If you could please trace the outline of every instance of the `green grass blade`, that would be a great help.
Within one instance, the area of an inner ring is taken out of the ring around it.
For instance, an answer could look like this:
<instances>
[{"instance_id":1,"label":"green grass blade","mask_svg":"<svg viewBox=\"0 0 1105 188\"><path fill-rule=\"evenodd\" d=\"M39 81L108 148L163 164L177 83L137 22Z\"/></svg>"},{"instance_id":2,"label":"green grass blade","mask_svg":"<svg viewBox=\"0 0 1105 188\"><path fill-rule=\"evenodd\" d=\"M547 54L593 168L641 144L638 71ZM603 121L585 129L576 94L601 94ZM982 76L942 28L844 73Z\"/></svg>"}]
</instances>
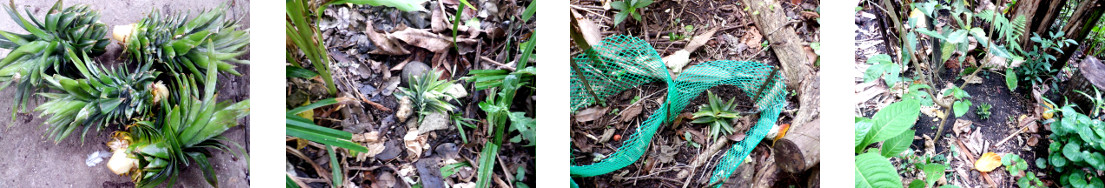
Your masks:
<instances>
[{"instance_id":1,"label":"green grass blade","mask_svg":"<svg viewBox=\"0 0 1105 188\"><path fill-rule=\"evenodd\" d=\"M328 98L318 101L314 102L314 103L299 107L296 108L288 111L287 114L292 115L298 114L303 112L305 111L312 110L319 107L330 105L338 103L338 101L334 98Z\"/></svg>"},{"instance_id":2,"label":"green grass blade","mask_svg":"<svg viewBox=\"0 0 1105 188\"><path fill-rule=\"evenodd\" d=\"M339 161L337 160L336 153L333 147L328 145L326 146L328 153L329 157L332 171L333 178L332 179L332 187L336 188L341 187L343 180L344 176L340 167Z\"/></svg>"}]
</instances>

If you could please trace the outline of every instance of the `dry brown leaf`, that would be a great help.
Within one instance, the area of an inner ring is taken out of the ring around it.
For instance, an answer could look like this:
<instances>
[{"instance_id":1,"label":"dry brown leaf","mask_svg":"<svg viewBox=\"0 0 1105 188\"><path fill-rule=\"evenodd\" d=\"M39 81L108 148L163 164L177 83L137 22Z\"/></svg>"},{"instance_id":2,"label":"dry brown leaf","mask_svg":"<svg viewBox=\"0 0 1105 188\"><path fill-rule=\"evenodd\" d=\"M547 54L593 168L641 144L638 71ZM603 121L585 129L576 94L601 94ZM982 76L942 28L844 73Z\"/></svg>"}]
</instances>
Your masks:
<instances>
[{"instance_id":1,"label":"dry brown leaf","mask_svg":"<svg viewBox=\"0 0 1105 188\"><path fill-rule=\"evenodd\" d=\"M761 45L762 43L763 37L760 33L757 27L749 27L749 29L745 32L745 36L741 37L741 42L748 46L750 50L752 50L757 51L761 49Z\"/></svg>"},{"instance_id":2,"label":"dry brown leaf","mask_svg":"<svg viewBox=\"0 0 1105 188\"><path fill-rule=\"evenodd\" d=\"M803 46L805 53L806 51L807 58L809 63L813 63L818 61L819 56L814 50L814 49L808 46Z\"/></svg>"},{"instance_id":3,"label":"dry brown leaf","mask_svg":"<svg viewBox=\"0 0 1105 188\"><path fill-rule=\"evenodd\" d=\"M398 44L398 42L393 39L388 37L384 34L378 33L374 30L373 24L370 20L366 24L366 29L364 32L372 43L378 47L368 53L372 54L391 55L406 55L411 53L409 51Z\"/></svg>"},{"instance_id":4,"label":"dry brown leaf","mask_svg":"<svg viewBox=\"0 0 1105 188\"><path fill-rule=\"evenodd\" d=\"M970 128L973 123L972 121L964 119L956 119L954 124L953 125L953 132L957 135L959 135L963 133L968 133L970 132Z\"/></svg>"},{"instance_id":5,"label":"dry brown leaf","mask_svg":"<svg viewBox=\"0 0 1105 188\"><path fill-rule=\"evenodd\" d=\"M691 52L695 51L699 48L704 45L711 39L718 29L717 28L713 28L701 34L694 36L692 40L684 47L684 49Z\"/></svg>"},{"instance_id":6,"label":"dry brown leaf","mask_svg":"<svg viewBox=\"0 0 1105 188\"><path fill-rule=\"evenodd\" d=\"M818 13L809 11L804 11L800 14L806 19L812 20L816 19L820 17Z\"/></svg>"},{"instance_id":7,"label":"dry brown leaf","mask_svg":"<svg viewBox=\"0 0 1105 188\"><path fill-rule=\"evenodd\" d=\"M1026 145L1030 146L1031 147L1035 147L1038 143L1039 142L1039 138L1035 136L1031 136L1027 138Z\"/></svg>"},{"instance_id":8,"label":"dry brown leaf","mask_svg":"<svg viewBox=\"0 0 1105 188\"><path fill-rule=\"evenodd\" d=\"M1001 162L1001 156L995 153L991 152L987 152L982 155L975 163L975 169L981 172L991 172L996 168L1002 165Z\"/></svg>"},{"instance_id":9,"label":"dry brown leaf","mask_svg":"<svg viewBox=\"0 0 1105 188\"><path fill-rule=\"evenodd\" d=\"M396 180L395 175L393 174L389 171L382 171L378 176L376 179L378 181L373 181L372 184L372 188L390 188L395 186L397 181Z\"/></svg>"},{"instance_id":10,"label":"dry brown leaf","mask_svg":"<svg viewBox=\"0 0 1105 188\"><path fill-rule=\"evenodd\" d=\"M425 147L427 147L426 143L429 136L420 136L417 129L408 130L408 133L404 137L404 145L408 152L408 159L413 160L419 159Z\"/></svg>"},{"instance_id":11,"label":"dry brown leaf","mask_svg":"<svg viewBox=\"0 0 1105 188\"><path fill-rule=\"evenodd\" d=\"M364 161L368 157L374 157L378 154L383 152L386 147L385 146L386 137L380 137L378 131L374 131L361 134L353 134L351 141L361 143L368 148L368 152L364 152L360 153L356 156L358 162Z\"/></svg>"},{"instance_id":12,"label":"dry brown leaf","mask_svg":"<svg viewBox=\"0 0 1105 188\"><path fill-rule=\"evenodd\" d=\"M593 22L588 19L582 17L581 14L576 13L572 15L577 15L576 20L581 33L588 44L592 46L595 46L600 44L602 40L602 35L600 31L598 26ZM573 14L576 10L572 10Z\"/></svg>"},{"instance_id":13,"label":"dry brown leaf","mask_svg":"<svg viewBox=\"0 0 1105 188\"><path fill-rule=\"evenodd\" d=\"M593 121L600 118L606 113L608 108L604 107L591 107L593 108L588 108L578 112L575 115L575 120L578 122L583 123Z\"/></svg>"},{"instance_id":14,"label":"dry brown leaf","mask_svg":"<svg viewBox=\"0 0 1105 188\"><path fill-rule=\"evenodd\" d=\"M431 10L431 30L436 33L440 33L445 31L445 30L450 28L451 27L446 24L446 20L444 12L444 6L436 6L439 8L435 8ZM439 4L445 2L443 1L439 1Z\"/></svg>"},{"instance_id":15,"label":"dry brown leaf","mask_svg":"<svg viewBox=\"0 0 1105 188\"><path fill-rule=\"evenodd\" d=\"M445 37L439 34L436 34L424 29L407 28L403 30L389 34L389 37L398 39L408 44L429 50L436 53L442 53L447 52L453 46L452 37ZM457 37L457 43L476 43L475 39Z\"/></svg>"},{"instance_id":16,"label":"dry brown leaf","mask_svg":"<svg viewBox=\"0 0 1105 188\"><path fill-rule=\"evenodd\" d=\"M600 137L597 142L600 143L605 143L609 141L615 133L615 129L613 128L607 128L604 132Z\"/></svg>"},{"instance_id":17,"label":"dry brown leaf","mask_svg":"<svg viewBox=\"0 0 1105 188\"><path fill-rule=\"evenodd\" d=\"M624 110L623 110L621 114L621 118L620 118L622 122L628 122L632 120L640 114L642 110L642 105L634 105L629 107L628 107Z\"/></svg>"},{"instance_id":18,"label":"dry brown leaf","mask_svg":"<svg viewBox=\"0 0 1105 188\"><path fill-rule=\"evenodd\" d=\"M735 133L729 136L728 135L728 139L734 142L739 142L746 138L746 136L747 136L745 132L735 132Z\"/></svg>"}]
</instances>

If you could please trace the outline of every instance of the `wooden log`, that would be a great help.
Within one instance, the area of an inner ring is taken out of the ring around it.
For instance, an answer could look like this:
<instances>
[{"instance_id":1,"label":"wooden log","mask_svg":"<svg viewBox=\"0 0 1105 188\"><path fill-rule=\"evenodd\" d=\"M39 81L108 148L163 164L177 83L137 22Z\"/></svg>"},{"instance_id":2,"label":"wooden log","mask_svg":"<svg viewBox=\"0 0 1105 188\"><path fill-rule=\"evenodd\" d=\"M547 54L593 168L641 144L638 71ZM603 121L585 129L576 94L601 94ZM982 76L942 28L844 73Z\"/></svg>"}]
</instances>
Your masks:
<instances>
[{"instance_id":1,"label":"wooden log","mask_svg":"<svg viewBox=\"0 0 1105 188\"><path fill-rule=\"evenodd\" d=\"M811 63L807 60L806 55L803 49L803 40L798 37L793 26L790 26L789 21L783 12L784 10L777 0L742 0L745 5L749 6L748 12L753 21L760 32L770 43L772 52L773 50L782 66L784 77L786 77L786 84L788 88L800 88L799 86L808 74L812 72ZM752 14L752 11L758 11L760 14Z\"/></svg>"},{"instance_id":2,"label":"wooden log","mask_svg":"<svg viewBox=\"0 0 1105 188\"><path fill-rule=\"evenodd\" d=\"M811 169L813 170L813 171L807 181L807 188L819 188L820 186L820 173L819 167L815 167Z\"/></svg>"},{"instance_id":3,"label":"wooden log","mask_svg":"<svg viewBox=\"0 0 1105 188\"><path fill-rule=\"evenodd\" d=\"M784 137L774 142L773 148L775 152L775 164L782 170L794 174L799 174L818 164L820 157L820 143L819 139L820 129L819 118L808 124L797 127L791 127Z\"/></svg>"},{"instance_id":4,"label":"wooden log","mask_svg":"<svg viewBox=\"0 0 1105 188\"><path fill-rule=\"evenodd\" d=\"M1071 79L1066 82L1067 88L1062 90L1062 94L1076 104L1078 109L1085 113L1089 113L1092 109L1093 103L1091 99L1074 91L1078 90L1090 95L1095 95L1094 90L1095 87L1099 89L1105 88L1105 64L1091 56L1087 56L1079 64L1079 69L1074 74Z\"/></svg>"},{"instance_id":5,"label":"wooden log","mask_svg":"<svg viewBox=\"0 0 1105 188\"><path fill-rule=\"evenodd\" d=\"M819 75L812 67L812 63L808 62L803 46L803 40L797 36L795 30L783 13L783 9L778 0L741 0L749 7L748 12L759 31L770 43L771 49L776 55L782 67L781 72L786 79L787 88L798 91L800 107L793 120L792 125L804 125L819 117ZM760 14L750 14L756 10Z\"/></svg>"},{"instance_id":6,"label":"wooden log","mask_svg":"<svg viewBox=\"0 0 1105 188\"><path fill-rule=\"evenodd\" d=\"M778 179L779 170L775 164L777 161L774 160L774 158L769 156L765 159L763 163L759 165L756 171L754 178L754 182L751 187L772 187Z\"/></svg>"}]
</instances>

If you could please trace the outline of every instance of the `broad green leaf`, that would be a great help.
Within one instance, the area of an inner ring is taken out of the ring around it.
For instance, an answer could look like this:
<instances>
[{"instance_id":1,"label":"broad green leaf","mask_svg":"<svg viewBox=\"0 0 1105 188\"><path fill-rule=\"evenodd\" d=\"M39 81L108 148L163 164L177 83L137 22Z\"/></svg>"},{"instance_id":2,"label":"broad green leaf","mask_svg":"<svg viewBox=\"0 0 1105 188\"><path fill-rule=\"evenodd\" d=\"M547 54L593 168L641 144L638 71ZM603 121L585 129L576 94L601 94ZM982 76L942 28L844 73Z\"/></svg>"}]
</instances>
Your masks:
<instances>
[{"instance_id":1,"label":"broad green leaf","mask_svg":"<svg viewBox=\"0 0 1105 188\"><path fill-rule=\"evenodd\" d=\"M914 179L916 180L911 181L909 185L907 186L910 188L925 188L925 183L923 180L919 179Z\"/></svg>"},{"instance_id":2,"label":"broad green leaf","mask_svg":"<svg viewBox=\"0 0 1105 188\"><path fill-rule=\"evenodd\" d=\"M1105 169L1105 156L1098 152L1089 153L1088 151L1083 151L1083 156L1087 164L1097 169Z\"/></svg>"},{"instance_id":3,"label":"broad green leaf","mask_svg":"<svg viewBox=\"0 0 1105 188\"><path fill-rule=\"evenodd\" d=\"M942 44L941 51L941 61L939 62L946 62L955 52L957 45L953 43L947 42L946 42Z\"/></svg>"},{"instance_id":4,"label":"broad green leaf","mask_svg":"<svg viewBox=\"0 0 1105 188\"><path fill-rule=\"evenodd\" d=\"M908 130L897 136L890 139L883 143L881 151L882 156L889 158L895 157L904 151L908 149L913 140L915 132L914 130Z\"/></svg>"},{"instance_id":5,"label":"broad green leaf","mask_svg":"<svg viewBox=\"0 0 1105 188\"><path fill-rule=\"evenodd\" d=\"M1059 153L1051 153L1053 154L1049 154L1048 158L1050 163L1055 167L1057 168L1061 168L1065 166L1067 162L1067 159L1061 156L1063 155Z\"/></svg>"},{"instance_id":6,"label":"broad green leaf","mask_svg":"<svg viewBox=\"0 0 1105 188\"><path fill-rule=\"evenodd\" d=\"M874 56L873 56L867 60L867 64L873 64L865 71L865 82L868 82L876 80L881 77L884 77L884 79L888 85L892 86L901 80L899 76L901 71L901 66L892 62L890 56L885 54L879 54Z\"/></svg>"},{"instance_id":7,"label":"broad green leaf","mask_svg":"<svg viewBox=\"0 0 1105 188\"><path fill-rule=\"evenodd\" d=\"M891 188L895 187L899 188L903 187L901 178L898 174L894 166L890 163L888 159L874 152L867 153L855 156L855 186L858 188Z\"/></svg>"},{"instance_id":8,"label":"broad green leaf","mask_svg":"<svg viewBox=\"0 0 1105 188\"><path fill-rule=\"evenodd\" d=\"M615 15L614 22L615 20L615 25L617 25L624 21L628 16L629 12L623 11L616 14Z\"/></svg>"},{"instance_id":9,"label":"broad green leaf","mask_svg":"<svg viewBox=\"0 0 1105 188\"><path fill-rule=\"evenodd\" d=\"M947 40L949 39L942 34L938 33L935 31L930 30L923 28L918 28L916 31L919 33L936 38L942 40Z\"/></svg>"},{"instance_id":10,"label":"broad green leaf","mask_svg":"<svg viewBox=\"0 0 1105 188\"><path fill-rule=\"evenodd\" d=\"M945 165L934 163L930 163L932 164L928 164L924 165L923 170L925 174L926 178L925 177L926 187L930 187L939 179L944 176L946 167Z\"/></svg>"},{"instance_id":11,"label":"broad green leaf","mask_svg":"<svg viewBox=\"0 0 1105 188\"><path fill-rule=\"evenodd\" d=\"M867 63L869 64L873 64L877 65L878 64L888 63L892 63L891 58L889 55L885 54L878 54L868 58Z\"/></svg>"},{"instance_id":12,"label":"broad green leaf","mask_svg":"<svg viewBox=\"0 0 1105 188\"><path fill-rule=\"evenodd\" d=\"M855 117L855 132L854 147L856 147L856 153L859 153L861 149L861 146L873 123L872 120L864 117ZM862 145L864 148L867 145Z\"/></svg>"},{"instance_id":13,"label":"broad green leaf","mask_svg":"<svg viewBox=\"0 0 1105 188\"><path fill-rule=\"evenodd\" d=\"M968 31L963 29L960 29L956 30L950 34L949 35L947 39L949 43L956 44L967 42Z\"/></svg>"},{"instance_id":14,"label":"broad green leaf","mask_svg":"<svg viewBox=\"0 0 1105 188\"><path fill-rule=\"evenodd\" d=\"M954 102L953 106L953 110L956 116L956 117L960 117L966 114L969 110L971 105L972 105L971 101L967 100L960 100L962 101L958 101Z\"/></svg>"},{"instance_id":15,"label":"broad green leaf","mask_svg":"<svg viewBox=\"0 0 1105 188\"><path fill-rule=\"evenodd\" d=\"M1085 187L1089 184L1086 179L1086 174L1080 170L1076 170L1068 176L1068 181L1070 185L1076 188L1080 188Z\"/></svg>"},{"instance_id":16,"label":"broad green leaf","mask_svg":"<svg viewBox=\"0 0 1105 188\"><path fill-rule=\"evenodd\" d=\"M872 128L868 134L863 145L883 141L899 135L912 127L919 117L920 111L920 104L918 100L908 99L893 103L876 112L872 119L873 121Z\"/></svg>"},{"instance_id":17,"label":"broad green leaf","mask_svg":"<svg viewBox=\"0 0 1105 188\"><path fill-rule=\"evenodd\" d=\"M1018 78L1016 72L1012 69L1014 68L1008 68L1006 69L1005 78L1006 84L1009 89L1011 92L1016 90L1015 89L1017 88L1019 79Z\"/></svg>"},{"instance_id":18,"label":"broad green leaf","mask_svg":"<svg viewBox=\"0 0 1105 188\"><path fill-rule=\"evenodd\" d=\"M1062 150L1063 156L1073 162L1082 162L1083 158L1080 147L1079 145L1073 142L1067 142L1064 146Z\"/></svg>"}]
</instances>

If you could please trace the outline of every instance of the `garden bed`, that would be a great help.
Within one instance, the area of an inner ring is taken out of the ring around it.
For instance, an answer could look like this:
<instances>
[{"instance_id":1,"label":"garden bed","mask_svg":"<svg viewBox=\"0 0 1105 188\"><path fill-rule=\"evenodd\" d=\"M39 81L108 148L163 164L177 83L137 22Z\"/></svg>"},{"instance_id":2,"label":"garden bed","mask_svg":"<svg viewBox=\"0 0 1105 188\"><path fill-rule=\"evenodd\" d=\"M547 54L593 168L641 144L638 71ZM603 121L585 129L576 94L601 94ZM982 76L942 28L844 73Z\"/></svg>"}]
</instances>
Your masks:
<instances>
[{"instance_id":1,"label":"garden bed","mask_svg":"<svg viewBox=\"0 0 1105 188\"><path fill-rule=\"evenodd\" d=\"M631 17L618 24L613 23L619 11L600 1L571 1L573 13L594 23L599 36L629 35L639 38L652 45L660 56L666 56L684 48L692 37L698 37L708 30L717 29L701 50L692 51L686 69L705 62L717 60L752 61L778 67L780 61L769 47L767 37L763 36L750 17L753 12L736 0L722 1L659 1L637 9L642 20L636 20ZM708 104L707 92L702 92L680 112L672 112L674 123L660 125L644 154L630 165L609 173L592 177L574 177L573 181L583 187L637 186L646 187L702 187L708 185L709 176L728 147L707 157L700 166L692 167L691 161L706 153L715 141L710 139L710 128L705 124L692 124L692 114L698 111L700 106ZM622 147L624 141L632 136L649 116L662 111L661 107L666 101L668 85L662 82L651 82L627 89L604 99L606 105L594 105L580 108L571 115L572 165L588 165L607 157ZM766 138L755 149L726 182L725 186L748 185L785 187L789 186L806 187L818 166L799 174L791 174L775 167L770 138ZM819 26L816 20L818 1L803 1L797 5L786 2L780 3L786 16L794 21L793 27L804 46L819 42ZM725 102L732 101L742 116L733 125L735 138L744 135L758 118L753 100L743 91L733 85L720 85L707 90ZM797 113L797 97L787 97L788 104L776 125L789 124ZM573 57L582 53L576 45L571 50ZM818 56L810 49L811 64ZM797 88L787 88L789 92L796 92Z\"/></svg>"}]
</instances>

